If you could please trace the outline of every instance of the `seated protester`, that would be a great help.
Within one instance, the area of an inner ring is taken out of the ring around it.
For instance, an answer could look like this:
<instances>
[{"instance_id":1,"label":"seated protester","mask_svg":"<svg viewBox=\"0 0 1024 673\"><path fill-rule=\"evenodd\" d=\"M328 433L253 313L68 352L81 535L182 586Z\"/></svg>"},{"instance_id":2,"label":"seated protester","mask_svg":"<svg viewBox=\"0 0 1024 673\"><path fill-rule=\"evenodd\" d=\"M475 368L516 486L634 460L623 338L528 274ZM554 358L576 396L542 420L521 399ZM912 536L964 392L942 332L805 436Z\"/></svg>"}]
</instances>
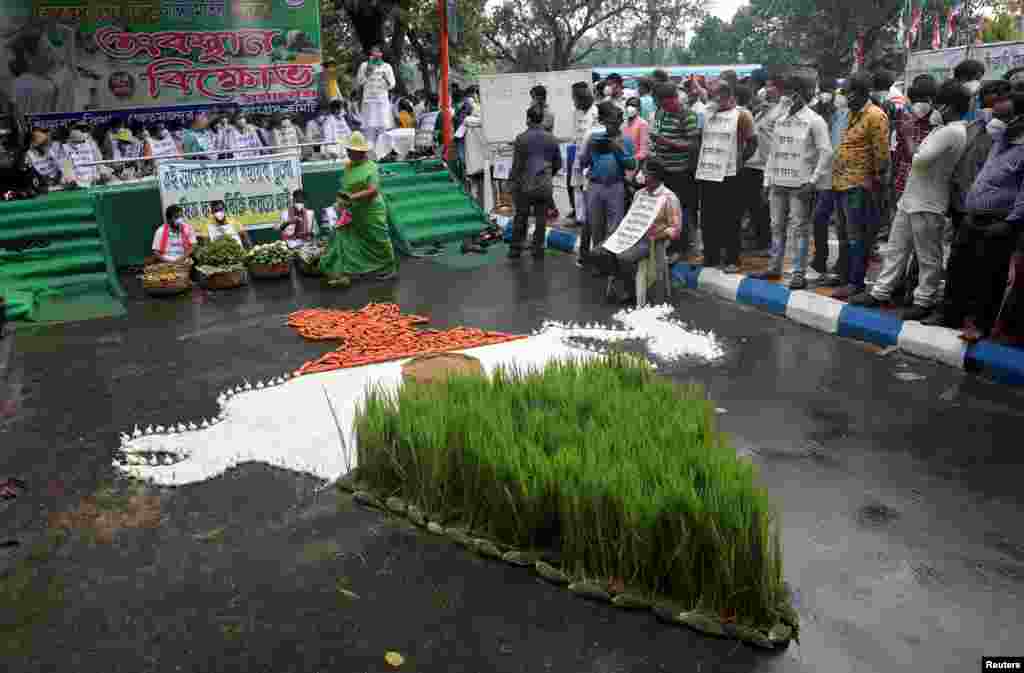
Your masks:
<instances>
[{"instance_id":1,"label":"seated protester","mask_svg":"<svg viewBox=\"0 0 1024 673\"><path fill-rule=\"evenodd\" d=\"M206 113L200 111L193 119L189 129L182 131L182 143L183 153L193 155L186 158L192 160L212 160L216 156L211 152L213 141L213 136L209 128L210 120Z\"/></svg>"},{"instance_id":2,"label":"seated protester","mask_svg":"<svg viewBox=\"0 0 1024 673\"><path fill-rule=\"evenodd\" d=\"M398 101L397 109L398 109L397 119L399 128L404 128L408 129L415 128L415 114L411 102L407 99L403 98Z\"/></svg>"},{"instance_id":3,"label":"seated protester","mask_svg":"<svg viewBox=\"0 0 1024 673\"><path fill-rule=\"evenodd\" d=\"M103 169L94 163L103 160L97 145L83 125L79 125L72 129L65 144L62 148L62 160L71 162L71 174L66 176L67 181L82 186L86 186L100 182L110 174L110 169Z\"/></svg>"},{"instance_id":4,"label":"seated protester","mask_svg":"<svg viewBox=\"0 0 1024 673\"><path fill-rule=\"evenodd\" d=\"M189 224L184 220L182 207L175 205L171 205L165 211L166 221L155 232L152 244L152 252L158 261L166 263L182 262L190 256L197 241L197 237Z\"/></svg>"},{"instance_id":5,"label":"seated protester","mask_svg":"<svg viewBox=\"0 0 1024 673\"><path fill-rule=\"evenodd\" d=\"M58 143L52 142L49 131L40 127L32 128L29 148L25 155L25 168L33 172L38 180L41 187L46 188L54 187L62 183L62 162L63 158L61 147Z\"/></svg>"},{"instance_id":6,"label":"seated protester","mask_svg":"<svg viewBox=\"0 0 1024 673\"><path fill-rule=\"evenodd\" d=\"M287 151L292 148L299 149L301 158L305 158L303 150L309 148L298 148L304 141L303 135L290 117L275 113L272 119L271 125L273 130L274 145L273 149L275 153L282 153Z\"/></svg>"},{"instance_id":7,"label":"seated protester","mask_svg":"<svg viewBox=\"0 0 1024 673\"><path fill-rule=\"evenodd\" d=\"M321 147L321 152L330 158L336 159L341 156L342 150L352 133L346 118L342 101L336 100L329 103L329 112L321 122L321 138L326 144Z\"/></svg>"},{"instance_id":8,"label":"seated protester","mask_svg":"<svg viewBox=\"0 0 1024 673\"><path fill-rule=\"evenodd\" d=\"M306 122L304 130L306 138L308 142L321 142L323 139L323 124L328 114L327 104L321 104L318 108L316 115L312 117ZM322 152L322 147L313 147L314 152Z\"/></svg>"},{"instance_id":9,"label":"seated protester","mask_svg":"<svg viewBox=\"0 0 1024 673\"><path fill-rule=\"evenodd\" d=\"M244 113L235 113L232 123L227 132L228 140L228 151L233 158L240 159L246 159L258 157L264 145L259 132L255 126L249 123Z\"/></svg>"},{"instance_id":10,"label":"seated protester","mask_svg":"<svg viewBox=\"0 0 1024 673\"><path fill-rule=\"evenodd\" d=\"M1003 79L983 83L979 96L977 118L967 128L966 149L953 175L950 202L950 214L953 230L953 238L946 269L946 279L941 306L922 324L960 329L964 319L961 284L967 282L963 275L972 273L973 249L963 247L967 240L967 221L966 198L990 153L993 142L993 133L1003 128L1004 121L993 117L994 108L999 107L1004 116L1010 108L1011 84Z\"/></svg>"},{"instance_id":11,"label":"seated protester","mask_svg":"<svg viewBox=\"0 0 1024 673\"><path fill-rule=\"evenodd\" d=\"M243 248L247 249L253 246L247 233L237 221L227 217L224 201L216 200L211 202L212 221L209 225L205 236L199 236L198 239L212 242L227 237L235 239Z\"/></svg>"},{"instance_id":12,"label":"seated protester","mask_svg":"<svg viewBox=\"0 0 1024 673\"><path fill-rule=\"evenodd\" d=\"M279 228L283 239L291 249L297 249L313 242L315 234L314 214L312 210L305 207L305 194L303 190L295 190L292 196L293 202L289 209L281 213L281 224Z\"/></svg>"},{"instance_id":13,"label":"seated protester","mask_svg":"<svg viewBox=\"0 0 1024 673\"><path fill-rule=\"evenodd\" d=\"M682 208L678 197L663 184L666 171L661 161L657 159L649 159L645 170L646 180L644 188L636 194L635 199L645 196L658 199L658 212L647 234L629 249L615 256L602 248L597 256L598 264L602 266L606 272L612 274L609 279L606 291L606 300L612 303L635 302L635 280L638 263L649 256L651 247L660 241L677 240L682 233ZM660 258L666 253L663 246L658 252L660 266L664 260Z\"/></svg>"},{"instance_id":14,"label":"seated protester","mask_svg":"<svg viewBox=\"0 0 1024 673\"><path fill-rule=\"evenodd\" d=\"M1024 92L1015 91L1009 101L997 103L993 110L994 117L1002 122L992 129L993 146L989 156L966 198L967 222L963 237L959 236L954 251L959 248L971 257L963 262L967 268L956 277L957 292L961 298L965 317L961 339L971 343L979 341L993 332L998 320L1003 321L995 331L996 337L1007 332L1007 322L1014 322L1019 330L1021 325L1019 289L1024 273L1021 263L1024 253L1024 201L1020 194L1024 183Z\"/></svg>"},{"instance_id":15,"label":"seated protester","mask_svg":"<svg viewBox=\"0 0 1024 673\"><path fill-rule=\"evenodd\" d=\"M142 175L142 160L143 149L142 144L138 141L125 124L122 122L117 125L111 140L111 159L124 161L118 164L112 164L110 168L117 177L123 179L130 179Z\"/></svg>"},{"instance_id":16,"label":"seated protester","mask_svg":"<svg viewBox=\"0 0 1024 673\"><path fill-rule=\"evenodd\" d=\"M159 159L163 157L171 158L176 156L178 149L177 145L174 139L164 123L158 122L151 130L149 139L146 141L143 152L143 157L148 160L154 160L154 165L159 163Z\"/></svg>"}]
</instances>

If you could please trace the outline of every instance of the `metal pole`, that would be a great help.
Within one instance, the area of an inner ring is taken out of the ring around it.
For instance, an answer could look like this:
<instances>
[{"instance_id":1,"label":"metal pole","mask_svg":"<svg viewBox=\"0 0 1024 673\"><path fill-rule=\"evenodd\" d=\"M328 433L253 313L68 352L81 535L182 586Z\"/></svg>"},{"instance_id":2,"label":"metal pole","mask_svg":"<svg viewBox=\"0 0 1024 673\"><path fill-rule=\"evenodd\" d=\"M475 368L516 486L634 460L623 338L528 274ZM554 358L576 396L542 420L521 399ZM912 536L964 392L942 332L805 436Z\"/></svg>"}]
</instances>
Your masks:
<instances>
[{"instance_id":1,"label":"metal pole","mask_svg":"<svg viewBox=\"0 0 1024 673\"><path fill-rule=\"evenodd\" d=\"M440 24L440 52L439 56L440 64L440 80L439 84L444 154L444 158L449 161L453 160L451 149L453 135L449 81L449 43L447 8L447 0L438 0L438 13Z\"/></svg>"}]
</instances>

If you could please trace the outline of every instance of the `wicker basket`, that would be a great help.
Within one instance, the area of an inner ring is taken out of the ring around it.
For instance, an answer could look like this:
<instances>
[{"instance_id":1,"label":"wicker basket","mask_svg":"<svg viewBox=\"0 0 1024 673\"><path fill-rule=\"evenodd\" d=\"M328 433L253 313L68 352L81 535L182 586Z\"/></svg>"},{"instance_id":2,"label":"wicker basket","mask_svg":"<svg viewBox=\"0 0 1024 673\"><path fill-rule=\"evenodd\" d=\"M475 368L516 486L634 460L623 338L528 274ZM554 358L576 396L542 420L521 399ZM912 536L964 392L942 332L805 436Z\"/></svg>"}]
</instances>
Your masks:
<instances>
[{"instance_id":1,"label":"wicker basket","mask_svg":"<svg viewBox=\"0 0 1024 673\"><path fill-rule=\"evenodd\" d=\"M190 290L194 286L189 278L185 278L181 281L176 283L167 283L151 285L144 284L144 290L151 296L157 297L164 296L172 296L181 294Z\"/></svg>"},{"instance_id":2,"label":"wicker basket","mask_svg":"<svg viewBox=\"0 0 1024 673\"><path fill-rule=\"evenodd\" d=\"M290 262L270 265L258 264L252 264L248 267L251 276L255 279L278 279L286 277L290 275L291 267Z\"/></svg>"},{"instance_id":3,"label":"wicker basket","mask_svg":"<svg viewBox=\"0 0 1024 673\"><path fill-rule=\"evenodd\" d=\"M150 296L169 296L184 293L192 288L193 284L190 278L191 263L159 263L146 266L143 278L142 287ZM170 279L153 282L147 278L157 274L174 275Z\"/></svg>"},{"instance_id":4,"label":"wicker basket","mask_svg":"<svg viewBox=\"0 0 1024 673\"><path fill-rule=\"evenodd\" d=\"M202 276L202 285L205 289L212 290L223 290L237 288L247 283L247 275L243 269L238 271L222 272Z\"/></svg>"}]
</instances>

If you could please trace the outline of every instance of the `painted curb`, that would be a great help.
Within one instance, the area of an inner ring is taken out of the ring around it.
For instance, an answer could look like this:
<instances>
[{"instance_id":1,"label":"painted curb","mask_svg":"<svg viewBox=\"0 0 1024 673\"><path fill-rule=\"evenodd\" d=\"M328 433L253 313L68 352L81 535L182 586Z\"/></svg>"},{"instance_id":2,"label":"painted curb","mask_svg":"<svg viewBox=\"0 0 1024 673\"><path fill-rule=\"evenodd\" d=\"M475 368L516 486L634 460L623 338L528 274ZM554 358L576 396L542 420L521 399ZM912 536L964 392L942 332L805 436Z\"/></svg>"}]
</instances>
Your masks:
<instances>
[{"instance_id":1,"label":"painted curb","mask_svg":"<svg viewBox=\"0 0 1024 673\"><path fill-rule=\"evenodd\" d=\"M960 339L957 330L926 326L916 322L904 322L897 318L878 311L850 305L809 291L792 291L780 285L680 262L672 267L672 278L678 284L686 288L706 291L727 300L754 306L820 331L862 341L883 347L895 347L904 352L960 369L972 368L1004 384L1024 386L1024 350L986 342L969 347Z\"/></svg>"}]
</instances>

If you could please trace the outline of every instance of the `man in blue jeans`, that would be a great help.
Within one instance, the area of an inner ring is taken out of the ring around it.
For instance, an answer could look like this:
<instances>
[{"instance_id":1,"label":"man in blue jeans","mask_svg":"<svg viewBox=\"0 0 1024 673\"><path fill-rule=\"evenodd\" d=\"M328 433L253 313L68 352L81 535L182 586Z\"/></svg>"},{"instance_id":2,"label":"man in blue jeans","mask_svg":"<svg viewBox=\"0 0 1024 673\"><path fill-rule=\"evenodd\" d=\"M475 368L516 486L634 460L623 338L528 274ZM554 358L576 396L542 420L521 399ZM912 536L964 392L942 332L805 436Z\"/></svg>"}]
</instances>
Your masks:
<instances>
[{"instance_id":1,"label":"man in blue jeans","mask_svg":"<svg viewBox=\"0 0 1024 673\"><path fill-rule=\"evenodd\" d=\"M598 105L598 118L605 130L592 133L581 154L577 159L584 170L589 169L589 188L587 192L587 217L580 239L580 257L586 262L590 259L591 245L598 247L617 228L625 214L625 182L626 172L636 170L635 149L631 140L620 132L624 114L613 102L605 101ZM593 266L594 276L605 275L599 266Z\"/></svg>"}]
</instances>

